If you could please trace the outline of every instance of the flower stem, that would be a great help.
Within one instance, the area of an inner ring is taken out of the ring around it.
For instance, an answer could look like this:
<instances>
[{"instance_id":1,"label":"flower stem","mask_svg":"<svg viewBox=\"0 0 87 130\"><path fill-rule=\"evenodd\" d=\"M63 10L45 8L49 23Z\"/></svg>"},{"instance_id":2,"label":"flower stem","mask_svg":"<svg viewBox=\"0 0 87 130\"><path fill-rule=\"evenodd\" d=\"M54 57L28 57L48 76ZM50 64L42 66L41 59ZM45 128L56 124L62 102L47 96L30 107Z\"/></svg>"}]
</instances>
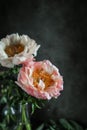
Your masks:
<instances>
[{"instance_id":1,"label":"flower stem","mask_svg":"<svg viewBox=\"0 0 87 130\"><path fill-rule=\"evenodd\" d=\"M26 111L26 104L22 104L22 122L25 124L26 130L31 130L31 126L30 122L27 118Z\"/></svg>"}]
</instances>

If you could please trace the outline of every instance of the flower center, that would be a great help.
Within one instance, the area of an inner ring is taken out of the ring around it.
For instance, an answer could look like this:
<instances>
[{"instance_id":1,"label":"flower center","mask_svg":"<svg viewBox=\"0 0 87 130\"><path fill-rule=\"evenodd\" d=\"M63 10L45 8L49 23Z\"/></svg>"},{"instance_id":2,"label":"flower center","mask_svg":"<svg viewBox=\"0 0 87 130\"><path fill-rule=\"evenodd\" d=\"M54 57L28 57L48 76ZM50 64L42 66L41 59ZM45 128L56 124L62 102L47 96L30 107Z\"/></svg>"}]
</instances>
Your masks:
<instances>
[{"instance_id":1,"label":"flower center","mask_svg":"<svg viewBox=\"0 0 87 130\"><path fill-rule=\"evenodd\" d=\"M13 57L14 55L19 53L23 51L24 49L24 45L23 45L19 43L18 44L14 44L7 46L6 45L5 51L8 56L9 57Z\"/></svg>"},{"instance_id":2,"label":"flower center","mask_svg":"<svg viewBox=\"0 0 87 130\"><path fill-rule=\"evenodd\" d=\"M33 79L33 83L36 88L38 88L39 82L41 79L45 85L45 88L44 89L48 88L50 86L54 83L53 79L51 78L51 74L49 74L43 70L38 70L38 69L34 71L32 75Z\"/></svg>"}]
</instances>

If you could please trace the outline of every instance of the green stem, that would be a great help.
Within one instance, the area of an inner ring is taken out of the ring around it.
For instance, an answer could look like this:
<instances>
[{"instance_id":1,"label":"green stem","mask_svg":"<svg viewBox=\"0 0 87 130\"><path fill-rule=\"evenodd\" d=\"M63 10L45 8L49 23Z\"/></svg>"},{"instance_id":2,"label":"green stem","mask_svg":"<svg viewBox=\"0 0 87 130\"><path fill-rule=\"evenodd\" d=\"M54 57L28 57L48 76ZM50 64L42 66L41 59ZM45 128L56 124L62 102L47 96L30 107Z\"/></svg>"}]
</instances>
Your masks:
<instances>
[{"instance_id":1,"label":"green stem","mask_svg":"<svg viewBox=\"0 0 87 130\"><path fill-rule=\"evenodd\" d=\"M26 113L26 104L22 104L22 122L25 124L26 130L31 130L31 126L30 122L27 118Z\"/></svg>"}]
</instances>

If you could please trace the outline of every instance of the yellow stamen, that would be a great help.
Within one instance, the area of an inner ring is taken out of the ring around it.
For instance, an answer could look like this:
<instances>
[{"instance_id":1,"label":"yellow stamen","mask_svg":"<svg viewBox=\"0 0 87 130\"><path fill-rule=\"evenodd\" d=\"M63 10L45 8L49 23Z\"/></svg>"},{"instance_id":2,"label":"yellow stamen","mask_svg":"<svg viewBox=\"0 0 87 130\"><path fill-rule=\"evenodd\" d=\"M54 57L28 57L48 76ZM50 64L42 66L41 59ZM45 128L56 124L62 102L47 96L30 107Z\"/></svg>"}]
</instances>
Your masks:
<instances>
[{"instance_id":1,"label":"yellow stamen","mask_svg":"<svg viewBox=\"0 0 87 130\"><path fill-rule=\"evenodd\" d=\"M42 80L43 81L45 85L45 89L52 85L54 81L53 80L51 77L52 76L43 70L40 70L38 69L34 71L32 75L33 79L34 79L33 82L34 85L37 89L38 87L39 81Z\"/></svg>"},{"instance_id":2,"label":"yellow stamen","mask_svg":"<svg viewBox=\"0 0 87 130\"><path fill-rule=\"evenodd\" d=\"M9 57L15 56L14 55L19 53L23 51L24 49L24 45L23 45L19 43L18 44L14 44L7 46L6 45L5 51L8 56Z\"/></svg>"}]
</instances>

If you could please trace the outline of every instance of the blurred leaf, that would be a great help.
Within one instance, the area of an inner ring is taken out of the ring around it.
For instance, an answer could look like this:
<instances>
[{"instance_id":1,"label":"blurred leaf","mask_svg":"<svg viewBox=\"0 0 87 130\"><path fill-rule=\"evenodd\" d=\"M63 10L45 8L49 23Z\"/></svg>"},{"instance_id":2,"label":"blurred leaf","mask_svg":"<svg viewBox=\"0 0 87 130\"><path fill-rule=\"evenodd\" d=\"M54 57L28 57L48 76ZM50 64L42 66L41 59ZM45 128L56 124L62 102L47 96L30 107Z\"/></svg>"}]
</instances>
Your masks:
<instances>
[{"instance_id":1,"label":"blurred leaf","mask_svg":"<svg viewBox=\"0 0 87 130\"><path fill-rule=\"evenodd\" d=\"M40 125L36 130L43 130L44 127L44 123Z\"/></svg>"},{"instance_id":2,"label":"blurred leaf","mask_svg":"<svg viewBox=\"0 0 87 130\"><path fill-rule=\"evenodd\" d=\"M36 108L37 108L41 109L40 105L36 102L35 103Z\"/></svg>"},{"instance_id":3,"label":"blurred leaf","mask_svg":"<svg viewBox=\"0 0 87 130\"><path fill-rule=\"evenodd\" d=\"M8 130L8 126L7 128L6 123L4 119L3 122L0 123L0 130Z\"/></svg>"},{"instance_id":4,"label":"blurred leaf","mask_svg":"<svg viewBox=\"0 0 87 130\"><path fill-rule=\"evenodd\" d=\"M54 130L56 129L52 127L54 126L49 126L49 130Z\"/></svg>"},{"instance_id":5,"label":"blurred leaf","mask_svg":"<svg viewBox=\"0 0 87 130\"><path fill-rule=\"evenodd\" d=\"M13 130L23 130L23 125L24 124L20 123L18 125L13 128Z\"/></svg>"},{"instance_id":6,"label":"blurred leaf","mask_svg":"<svg viewBox=\"0 0 87 130\"><path fill-rule=\"evenodd\" d=\"M31 114L33 114L35 110L35 106L36 105L32 104L32 109Z\"/></svg>"},{"instance_id":7,"label":"blurred leaf","mask_svg":"<svg viewBox=\"0 0 87 130\"><path fill-rule=\"evenodd\" d=\"M69 122L65 119L60 119L59 121L62 126L67 130L75 130Z\"/></svg>"},{"instance_id":8,"label":"blurred leaf","mask_svg":"<svg viewBox=\"0 0 87 130\"><path fill-rule=\"evenodd\" d=\"M7 98L5 96L1 96L3 97L0 99L0 104L8 103L7 102Z\"/></svg>"},{"instance_id":9,"label":"blurred leaf","mask_svg":"<svg viewBox=\"0 0 87 130\"><path fill-rule=\"evenodd\" d=\"M76 129L74 130L83 130L83 129L79 124L72 120L70 120L71 125Z\"/></svg>"},{"instance_id":10,"label":"blurred leaf","mask_svg":"<svg viewBox=\"0 0 87 130\"><path fill-rule=\"evenodd\" d=\"M4 130L6 126L6 124L0 123L0 127L1 129L0 130L3 129Z\"/></svg>"}]
</instances>

